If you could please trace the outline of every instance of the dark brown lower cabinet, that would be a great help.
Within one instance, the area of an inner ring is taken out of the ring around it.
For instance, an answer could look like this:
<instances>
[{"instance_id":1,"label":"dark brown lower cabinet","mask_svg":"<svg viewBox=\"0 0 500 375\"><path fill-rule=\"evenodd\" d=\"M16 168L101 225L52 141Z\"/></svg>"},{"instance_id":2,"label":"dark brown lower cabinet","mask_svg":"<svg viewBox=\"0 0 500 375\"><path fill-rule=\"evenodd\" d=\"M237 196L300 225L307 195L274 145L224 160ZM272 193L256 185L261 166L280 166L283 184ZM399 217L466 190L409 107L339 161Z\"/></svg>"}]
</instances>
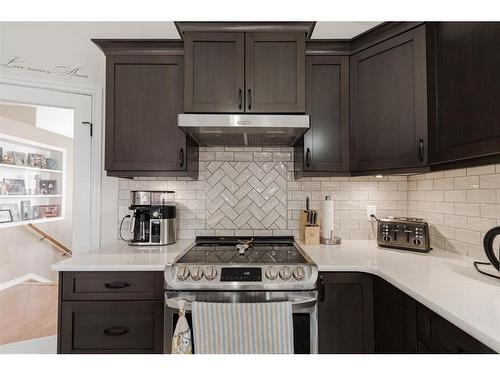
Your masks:
<instances>
[{"instance_id":1,"label":"dark brown lower cabinet","mask_svg":"<svg viewBox=\"0 0 500 375\"><path fill-rule=\"evenodd\" d=\"M454 325L429 309L419 304L417 308L418 344L418 353L425 353L460 354L491 354L495 353L494 351Z\"/></svg>"},{"instance_id":2,"label":"dark brown lower cabinet","mask_svg":"<svg viewBox=\"0 0 500 375\"><path fill-rule=\"evenodd\" d=\"M416 318L417 302L412 298L379 277L374 277L375 331L376 342L375 349L376 353L394 354L399 353L417 353L417 327Z\"/></svg>"},{"instance_id":3,"label":"dark brown lower cabinet","mask_svg":"<svg viewBox=\"0 0 500 375\"><path fill-rule=\"evenodd\" d=\"M80 301L76 302L63 302L60 325L60 353L163 353L163 314L164 309L162 301L115 301L111 302L105 301Z\"/></svg>"},{"instance_id":4,"label":"dark brown lower cabinet","mask_svg":"<svg viewBox=\"0 0 500 375\"><path fill-rule=\"evenodd\" d=\"M358 353L495 353L491 349L381 278L366 273L354 272L321 272L318 282L319 301L318 308L319 353L325 354ZM105 272L61 272L60 279L58 338L58 353L65 354L90 353L163 353L165 348L165 329L167 339L171 336L174 316L167 316L166 328L163 295L163 272ZM308 341L308 337L299 337L297 342ZM303 352L295 342L296 351Z\"/></svg>"},{"instance_id":5,"label":"dark brown lower cabinet","mask_svg":"<svg viewBox=\"0 0 500 375\"><path fill-rule=\"evenodd\" d=\"M164 283L163 272L132 272L110 271L108 272L61 272L59 276L59 291L58 353L65 354L76 353L112 353L121 354L144 353L164 353Z\"/></svg>"},{"instance_id":6,"label":"dark brown lower cabinet","mask_svg":"<svg viewBox=\"0 0 500 375\"><path fill-rule=\"evenodd\" d=\"M364 273L334 272L331 273L321 273L319 283L319 306L318 310L319 330L319 354L356 353L374 353L373 290L372 276Z\"/></svg>"}]
</instances>

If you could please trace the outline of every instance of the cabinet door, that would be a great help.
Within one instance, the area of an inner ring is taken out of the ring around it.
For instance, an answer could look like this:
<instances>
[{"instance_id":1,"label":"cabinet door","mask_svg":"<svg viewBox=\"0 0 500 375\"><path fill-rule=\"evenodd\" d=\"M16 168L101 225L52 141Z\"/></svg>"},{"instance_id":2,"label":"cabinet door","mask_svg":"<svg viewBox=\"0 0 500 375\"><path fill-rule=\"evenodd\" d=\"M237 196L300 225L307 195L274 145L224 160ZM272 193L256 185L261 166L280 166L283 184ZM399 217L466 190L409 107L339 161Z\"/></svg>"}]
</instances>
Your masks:
<instances>
[{"instance_id":1,"label":"cabinet door","mask_svg":"<svg viewBox=\"0 0 500 375\"><path fill-rule=\"evenodd\" d=\"M436 123L430 134L433 144L432 163L438 163L491 155L500 155L500 84L500 22L440 22L430 27L435 44L436 88Z\"/></svg>"},{"instance_id":2,"label":"cabinet door","mask_svg":"<svg viewBox=\"0 0 500 375\"><path fill-rule=\"evenodd\" d=\"M104 301L96 302L86 301L84 302L62 302L59 326L59 353L65 354L74 353L163 353L163 301L153 302L136 301L130 302L110 302Z\"/></svg>"},{"instance_id":3,"label":"cabinet door","mask_svg":"<svg viewBox=\"0 0 500 375\"><path fill-rule=\"evenodd\" d=\"M395 169L408 169L427 165L427 87L426 64L426 41L425 26L421 26L351 56L351 146L352 168L356 171L379 171Z\"/></svg>"},{"instance_id":4,"label":"cabinet door","mask_svg":"<svg viewBox=\"0 0 500 375\"><path fill-rule=\"evenodd\" d=\"M221 33L193 32L185 34L184 40L185 52L185 89L184 108L185 112L244 112L244 33Z\"/></svg>"},{"instance_id":5,"label":"cabinet door","mask_svg":"<svg viewBox=\"0 0 500 375\"><path fill-rule=\"evenodd\" d=\"M357 273L320 273L320 298L318 311L319 327L319 352L323 354L344 353L374 353L373 289L372 276L367 274Z\"/></svg>"},{"instance_id":6,"label":"cabinet door","mask_svg":"<svg viewBox=\"0 0 500 375\"><path fill-rule=\"evenodd\" d=\"M395 354L398 353L417 353L416 301L382 279L376 277L374 281L375 325L375 345L377 353Z\"/></svg>"},{"instance_id":7,"label":"cabinet door","mask_svg":"<svg viewBox=\"0 0 500 375\"><path fill-rule=\"evenodd\" d=\"M349 80L348 72L349 56L308 56L306 60L306 90L307 94L306 105L306 112L310 117L310 130L304 135L302 168L304 176L311 175L317 176L322 175L331 175L331 172L349 172L348 160L349 154Z\"/></svg>"},{"instance_id":8,"label":"cabinet door","mask_svg":"<svg viewBox=\"0 0 500 375\"><path fill-rule=\"evenodd\" d=\"M417 325L419 353L477 354L482 354L495 353L494 351L434 312L419 304L417 307Z\"/></svg>"},{"instance_id":9,"label":"cabinet door","mask_svg":"<svg viewBox=\"0 0 500 375\"><path fill-rule=\"evenodd\" d=\"M305 112L305 35L299 32L295 33L274 33L246 33L246 112L278 112L282 113Z\"/></svg>"},{"instance_id":10,"label":"cabinet door","mask_svg":"<svg viewBox=\"0 0 500 375\"><path fill-rule=\"evenodd\" d=\"M113 171L184 171L187 167L186 135L177 127L177 114L182 113L183 71L183 63L182 56L107 56L106 131L105 170Z\"/></svg>"}]
</instances>

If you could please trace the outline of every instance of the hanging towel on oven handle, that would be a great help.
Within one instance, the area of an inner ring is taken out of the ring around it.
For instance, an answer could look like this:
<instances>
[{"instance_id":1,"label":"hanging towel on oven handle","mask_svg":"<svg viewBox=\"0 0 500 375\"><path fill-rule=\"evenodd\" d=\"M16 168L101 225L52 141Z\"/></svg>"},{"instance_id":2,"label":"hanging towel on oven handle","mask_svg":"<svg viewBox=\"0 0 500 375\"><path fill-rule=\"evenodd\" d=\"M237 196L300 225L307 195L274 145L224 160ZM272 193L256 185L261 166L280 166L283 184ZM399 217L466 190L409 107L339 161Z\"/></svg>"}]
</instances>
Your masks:
<instances>
[{"instance_id":1,"label":"hanging towel on oven handle","mask_svg":"<svg viewBox=\"0 0 500 375\"><path fill-rule=\"evenodd\" d=\"M192 354L192 337L191 330L189 326L188 322L185 316L184 301L179 302L179 316L174 333L172 339L172 354Z\"/></svg>"}]
</instances>

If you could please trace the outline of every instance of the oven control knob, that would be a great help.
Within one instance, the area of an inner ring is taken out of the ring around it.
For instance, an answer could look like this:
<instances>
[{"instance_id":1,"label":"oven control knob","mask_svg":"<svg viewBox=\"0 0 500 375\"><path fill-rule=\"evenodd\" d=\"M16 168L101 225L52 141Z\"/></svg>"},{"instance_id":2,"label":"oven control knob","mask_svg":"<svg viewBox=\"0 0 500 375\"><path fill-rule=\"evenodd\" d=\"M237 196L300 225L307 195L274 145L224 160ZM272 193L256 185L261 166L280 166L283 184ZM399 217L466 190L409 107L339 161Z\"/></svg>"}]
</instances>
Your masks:
<instances>
[{"instance_id":1,"label":"oven control knob","mask_svg":"<svg viewBox=\"0 0 500 375\"><path fill-rule=\"evenodd\" d=\"M383 238L384 242L389 242L393 239L388 235L384 235Z\"/></svg>"},{"instance_id":2,"label":"oven control knob","mask_svg":"<svg viewBox=\"0 0 500 375\"><path fill-rule=\"evenodd\" d=\"M278 275L278 271L272 266L271 266L267 268L265 272L265 275L267 279L272 280L276 279Z\"/></svg>"},{"instance_id":3,"label":"oven control knob","mask_svg":"<svg viewBox=\"0 0 500 375\"><path fill-rule=\"evenodd\" d=\"M414 238L412 241L414 245L419 246L422 244L422 240L418 238Z\"/></svg>"},{"instance_id":4,"label":"oven control knob","mask_svg":"<svg viewBox=\"0 0 500 375\"><path fill-rule=\"evenodd\" d=\"M209 266L205 268L205 278L209 280L214 280L217 276L217 269L213 266Z\"/></svg>"},{"instance_id":5,"label":"oven control knob","mask_svg":"<svg viewBox=\"0 0 500 375\"><path fill-rule=\"evenodd\" d=\"M279 272L279 275L282 280L288 280L291 276L291 272L290 267L286 266L283 266Z\"/></svg>"},{"instance_id":6,"label":"oven control knob","mask_svg":"<svg viewBox=\"0 0 500 375\"><path fill-rule=\"evenodd\" d=\"M197 281L201 280L203 277L204 273L200 266L194 266L191 270L191 276L192 280Z\"/></svg>"},{"instance_id":7,"label":"oven control knob","mask_svg":"<svg viewBox=\"0 0 500 375\"><path fill-rule=\"evenodd\" d=\"M293 278L298 281L300 281L304 279L305 275L305 271L303 267L301 266L297 266L293 271Z\"/></svg>"},{"instance_id":8,"label":"oven control knob","mask_svg":"<svg viewBox=\"0 0 500 375\"><path fill-rule=\"evenodd\" d=\"M187 280L189 278L190 274L188 267L182 266L178 268L177 276L178 280L183 281Z\"/></svg>"}]
</instances>

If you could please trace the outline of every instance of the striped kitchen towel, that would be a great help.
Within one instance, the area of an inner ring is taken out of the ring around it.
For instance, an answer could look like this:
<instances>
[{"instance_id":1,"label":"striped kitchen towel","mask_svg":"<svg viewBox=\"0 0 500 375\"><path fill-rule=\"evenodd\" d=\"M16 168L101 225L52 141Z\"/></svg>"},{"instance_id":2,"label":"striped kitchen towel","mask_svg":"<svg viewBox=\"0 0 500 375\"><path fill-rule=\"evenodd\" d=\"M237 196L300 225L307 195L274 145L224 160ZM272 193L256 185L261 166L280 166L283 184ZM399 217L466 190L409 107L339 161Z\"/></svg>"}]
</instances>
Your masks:
<instances>
[{"instance_id":1,"label":"striped kitchen towel","mask_svg":"<svg viewBox=\"0 0 500 375\"><path fill-rule=\"evenodd\" d=\"M192 307L194 352L198 354L293 354L293 332L292 307L290 302L248 303L215 303L193 302Z\"/></svg>"}]
</instances>

